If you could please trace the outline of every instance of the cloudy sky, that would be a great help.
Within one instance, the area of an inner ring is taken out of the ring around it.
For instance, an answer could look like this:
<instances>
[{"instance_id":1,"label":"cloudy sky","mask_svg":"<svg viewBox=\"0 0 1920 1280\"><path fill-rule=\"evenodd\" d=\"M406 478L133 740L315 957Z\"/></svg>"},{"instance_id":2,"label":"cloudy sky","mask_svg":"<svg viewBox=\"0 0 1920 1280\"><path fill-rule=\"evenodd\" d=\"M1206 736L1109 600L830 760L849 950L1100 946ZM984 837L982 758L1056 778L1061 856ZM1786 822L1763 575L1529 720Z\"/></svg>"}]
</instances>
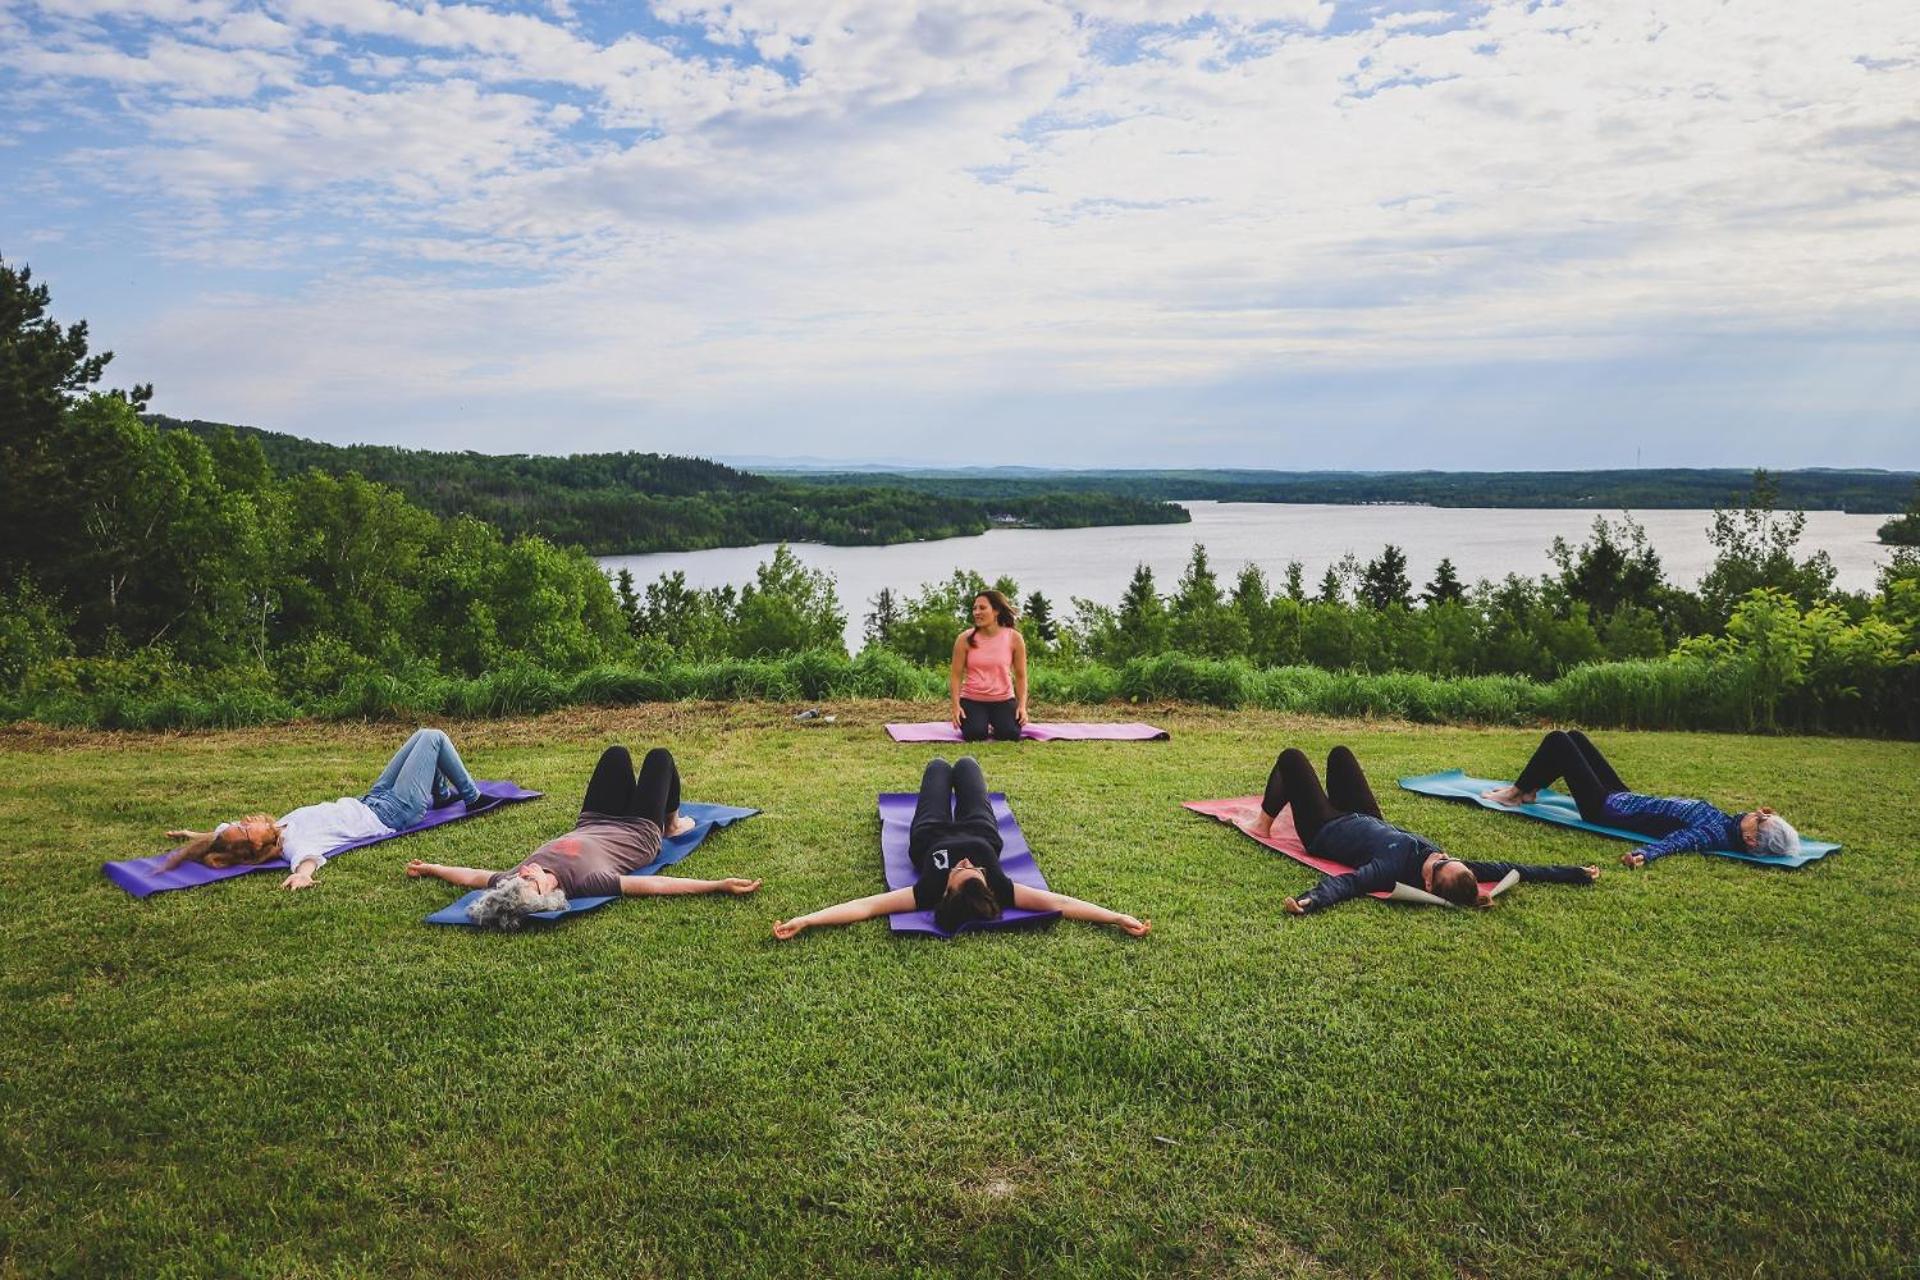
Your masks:
<instances>
[{"instance_id":1,"label":"cloudy sky","mask_svg":"<svg viewBox=\"0 0 1920 1280\"><path fill-rule=\"evenodd\" d=\"M1911 0L1502 0L1476 4L1124 0L1092 6L1022 0L781 0L439 4L357 0L0 0L0 254L50 283L62 315L87 318L122 380L155 380L158 410L345 440L546 452L604 449L984 463L1388 467L1920 464L1920 26Z\"/></svg>"}]
</instances>

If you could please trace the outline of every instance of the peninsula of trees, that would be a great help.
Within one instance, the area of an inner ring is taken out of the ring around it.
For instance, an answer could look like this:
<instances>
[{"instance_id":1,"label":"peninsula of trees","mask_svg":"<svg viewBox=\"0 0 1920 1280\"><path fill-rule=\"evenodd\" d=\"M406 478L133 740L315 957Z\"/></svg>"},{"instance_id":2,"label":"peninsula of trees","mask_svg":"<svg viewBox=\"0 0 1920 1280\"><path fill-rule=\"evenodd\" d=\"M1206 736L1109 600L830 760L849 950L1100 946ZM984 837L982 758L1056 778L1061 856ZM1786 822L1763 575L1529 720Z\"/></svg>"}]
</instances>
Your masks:
<instances>
[{"instance_id":1,"label":"peninsula of trees","mask_svg":"<svg viewBox=\"0 0 1920 1280\"><path fill-rule=\"evenodd\" d=\"M829 488L853 482L907 487L934 497L985 489L1010 497L1036 492L1095 492L1153 500L1347 504L1409 504L1462 508L1567 508L1601 510L1712 509L1738 501L1751 485L1751 468L1485 472L1418 471L1110 470L1055 471L1013 467L972 469L912 469L886 473L767 470L780 478ZM1911 471L1804 469L1771 472L1782 505L1801 510L1839 510L1873 514L1902 512L1920 477Z\"/></svg>"},{"instance_id":2,"label":"peninsula of trees","mask_svg":"<svg viewBox=\"0 0 1920 1280\"><path fill-rule=\"evenodd\" d=\"M703 459L634 452L556 456L419 450L375 445L339 446L254 428L149 415L146 421L160 429L185 431L212 442L229 434L258 443L270 468L285 476L317 471L339 478L352 474L394 488L441 518L472 515L512 538L533 534L598 555L688 550L782 541L877 545L979 534L996 527L1054 528L1188 522L1185 509L1159 499L1102 492L1090 487L1021 486L1018 494L997 483L958 485L937 494L859 476L829 485L756 475Z\"/></svg>"}]
</instances>

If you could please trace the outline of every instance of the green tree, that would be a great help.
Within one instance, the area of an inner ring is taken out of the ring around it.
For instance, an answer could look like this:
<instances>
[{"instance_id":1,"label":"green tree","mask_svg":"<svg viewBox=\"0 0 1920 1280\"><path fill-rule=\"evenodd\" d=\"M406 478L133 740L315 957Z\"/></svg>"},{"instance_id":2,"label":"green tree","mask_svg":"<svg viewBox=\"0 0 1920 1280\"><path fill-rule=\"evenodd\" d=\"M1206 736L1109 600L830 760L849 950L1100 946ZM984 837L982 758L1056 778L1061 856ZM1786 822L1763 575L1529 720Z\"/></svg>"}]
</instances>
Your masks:
<instances>
[{"instance_id":1,"label":"green tree","mask_svg":"<svg viewBox=\"0 0 1920 1280\"><path fill-rule=\"evenodd\" d=\"M1700 593L1712 618L1722 625L1731 618L1735 606L1759 588L1784 593L1805 610L1829 596L1837 570L1824 550L1801 560L1795 554L1807 520L1804 511L1777 511L1778 485L1766 470L1755 470L1751 489L1738 507L1716 509L1707 535L1716 552L1714 563L1700 584Z\"/></svg>"},{"instance_id":2,"label":"green tree","mask_svg":"<svg viewBox=\"0 0 1920 1280\"><path fill-rule=\"evenodd\" d=\"M899 610L893 591L889 588L883 587L871 600L871 608L864 620L863 647L881 649L889 648L892 635L899 623Z\"/></svg>"},{"instance_id":3,"label":"green tree","mask_svg":"<svg viewBox=\"0 0 1920 1280\"><path fill-rule=\"evenodd\" d=\"M1461 602L1465 596L1465 588L1458 578L1456 569L1450 558L1443 557L1436 567L1434 576L1422 593L1422 602L1430 608L1438 605Z\"/></svg>"},{"instance_id":4,"label":"green tree","mask_svg":"<svg viewBox=\"0 0 1920 1280\"><path fill-rule=\"evenodd\" d=\"M1645 610L1654 609L1664 585L1661 563L1642 526L1625 514L1617 527L1603 516L1595 517L1589 537L1576 551L1563 538L1555 537L1548 552L1558 571L1558 584L1567 599L1583 608L1590 622L1601 627L1622 607L1632 606Z\"/></svg>"},{"instance_id":5,"label":"green tree","mask_svg":"<svg viewBox=\"0 0 1920 1280\"><path fill-rule=\"evenodd\" d=\"M807 568L785 543L779 544L772 559L758 566L754 582L741 590L732 651L736 657L777 656L815 650L845 654L844 630L846 623L831 574Z\"/></svg>"},{"instance_id":6,"label":"green tree","mask_svg":"<svg viewBox=\"0 0 1920 1280\"><path fill-rule=\"evenodd\" d=\"M1913 494L1904 513L1889 520L1879 527L1877 535L1880 542L1887 545L1906 547L1920 546L1920 480L1916 480Z\"/></svg>"},{"instance_id":7,"label":"green tree","mask_svg":"<svg viewBox=\"0 0 1920 1280\"><path fill-rule=\"evenodd\" d=\"M1409 607L1412 600L1412 588L1406 573L1407 561L1402 549L1392 544L1387 544L1379 556L1367 564L1361 576L1358 594L1359 600L1369 608L1382 610L1394 605Z\"/></svg>"},{"instance_id":8,"label":"green tree","mask_svg":"<svg viewBox=\"0 0 1920 1280\"><path fill-rule=\"evenodd\" d=\"M1022 631L1031 641L1036 640L1049 647L1057 643L1060 635L1059 628L1053 618L1051 602L1037 589L1028 596L1022 608Z\"/></svg>"},{"instance_id":9,"label":"green tree","mask_svg":"<svg viewBox=\"0 0 1920 1280\"><path fill-rule=\"evenodd\" d=\"M1228 608L1204 546L1195 543L1188 563L1168 607L1170 644L1173 649L1202 657L1224 658L1245 652L1249 635L1246 623L1237 612Z\"/></svg>"},{"instance_id":10,"label":"green tree","mask_svg":"<svg viewBox=\"0 0 1920 1280\"><path fill-rule=\"evenodd\" d=\"M1294 559L1287 563L1284 575L1284 592L1287 598L1297 604L1306 603L1307 595L1304 587L1303 566L1301 561Z\"/></svg>"},{"instance_id":11,"label":"green tree","mask_svg":"<svg viewBox=\"0 0 1920 1280\"><path fill-rule=\"evenodd\" d=\"M1158 653L1164 650L1168 623L1165 605L1158 593L1153 573L1150 567L1143 563L1137 565L1115 614L1115 627L1107 652L1101 655L1115 661Z\"/></svg>"}]
</instances>

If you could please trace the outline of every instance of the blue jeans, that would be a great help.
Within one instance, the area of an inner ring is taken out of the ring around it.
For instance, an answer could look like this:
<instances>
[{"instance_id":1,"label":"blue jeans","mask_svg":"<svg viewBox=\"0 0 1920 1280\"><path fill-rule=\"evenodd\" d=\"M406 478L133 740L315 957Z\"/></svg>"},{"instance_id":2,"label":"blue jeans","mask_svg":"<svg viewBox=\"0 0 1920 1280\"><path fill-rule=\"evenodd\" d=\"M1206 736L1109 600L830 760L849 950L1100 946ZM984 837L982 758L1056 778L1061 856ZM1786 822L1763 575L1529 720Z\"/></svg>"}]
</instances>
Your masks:
<instances>
[{"instance_id":1,"label":"blue jeans","mask_svg":"<svg viewBox=\"0 0 1920 1280\"><path fill-rule=\"evenodd\" d=\"M400 831L417 823L432 806L457 794L469 805L477 804L482 797L449 737L442 731L420 728L397 751L371 789L361 798L385 826Z\"/></svg>"}]
</instances>

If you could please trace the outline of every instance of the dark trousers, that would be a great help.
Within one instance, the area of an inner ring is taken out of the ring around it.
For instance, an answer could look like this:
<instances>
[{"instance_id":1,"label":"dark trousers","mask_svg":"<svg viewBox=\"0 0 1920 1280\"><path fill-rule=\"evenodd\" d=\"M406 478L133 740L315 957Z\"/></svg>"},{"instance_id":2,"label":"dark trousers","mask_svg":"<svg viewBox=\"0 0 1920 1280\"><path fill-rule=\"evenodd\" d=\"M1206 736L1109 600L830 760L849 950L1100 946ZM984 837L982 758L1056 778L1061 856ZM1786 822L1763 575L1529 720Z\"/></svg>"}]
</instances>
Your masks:
<instances>
[{"instance_id":1,"label":"dark trousers","mask_svg":"<svg viewBox=\"0 0 1920 1280\"><path fill-rule=\"evenodd\" d=\"M653 748L645 757L637 779L627 747L615 745L603 752L586 790L582 808L598 813L646 818L665 830L669 816L677 812L680 805L680 778L672 755L666 748Z\"/></svg>"},{"instance_id":2,"label":"dark trousers","mask_svg":"<svg viewBox=\"0 0 1920 1280\"><path fill-rule=\"evenodd\" d=\"M1294 748L1283 750L1270 774L1261 806L1266 815L1277 816L1281 809L1291 804L1295 828L1303 843L1309 847L1324 824L1345 813L1361 813L1385 820L1355 755L1345 746L1336 746L1328 756L1325 790L1305 754Z\"/></svg>"},{"instance_id":3,"label":"dark trousers","mask_svg":"<svg viewBox=\"0 0 1920 1280\"><path fill-rule=\"evenodd\" d=\"M1605 823L1604 803L1607 796L1629 789L1606 759L1582 731L1555 731L1547 734L1514 784L1523 792L1533 792L1561 778L1565 780L1583 819L1597 823Z\"/></svg>"},{"instance_id":4,"label":"dark trousers","mask_svg":"<svg viewBox=\"0 0 1920 1280\"><path fill-rule=\"evenodd\" d=\"M959 701L962 712L961 734L964 741L975 742L987 739L990 731L993 738L1003 741L1015 741L1019 739L1021 729L1016 716L1017 699L1010 699L1000 702L984 702L963 698Z\"/></svg>"},{"instance_id":5,"label":"dark trousers","mask_svg":"<svg viewBox=\"0 0 1920 1280\"><path fill-rule=\"evenodd\" d=\"M912 823L909 849L916 866L925 850L959 832L983 837L998 851L1001 841L980 764L971 757L963 757L953 764L936 757L925 768Z\"/></svg>"}]
</instances>

